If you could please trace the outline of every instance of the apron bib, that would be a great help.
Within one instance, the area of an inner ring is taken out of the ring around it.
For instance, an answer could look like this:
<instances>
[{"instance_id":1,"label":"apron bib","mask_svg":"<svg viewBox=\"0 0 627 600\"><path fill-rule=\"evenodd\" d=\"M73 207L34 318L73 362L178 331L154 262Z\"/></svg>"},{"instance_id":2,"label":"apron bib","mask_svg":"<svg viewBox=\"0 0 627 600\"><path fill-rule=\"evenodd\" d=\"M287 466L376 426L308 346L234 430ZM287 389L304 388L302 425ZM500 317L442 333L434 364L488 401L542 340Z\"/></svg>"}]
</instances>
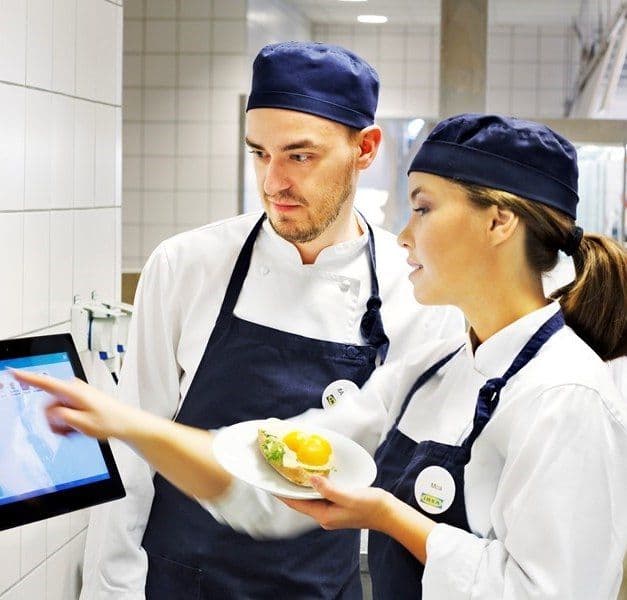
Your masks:
<instances>
[{"instance_id":1,"label":"apron bib","mask_svg":"<svg viewBox=\"0 0 627 600\"><path fill-rule=\"evenodd\" d=\"M154 479L155 494L143 542L149 562L146 590L146 600L321 598L361 599L359 567L359 531L328 532L318 529L294 538L258 541L219 523L196 502L188 498L157 474ZM243 246L233 270L217 321L176 421L188 425L205 429L215 429L246 420L274 417L285 419L321 405L322 392L333 381L346 378L361 387L376 367L377 354L383 362L389 345L381 320L373 233L369 225L369 260L371 272L371 296L361 323L361 332L366 342L364 346L342 344L296 335L240 319L233 312L249 268L254 244L265 215L259 219Z\"/></svg>"},{"instance_id":2,"label":"apron bib","mask_svg":"<svg viewBox=\"0 0 627 600\"><path fill-rule=\"evenodd\" d=\"M479 392L473 422L473 429L460 446L449 445L429 440L417 443L399 430L398 425L414 393L420 388L464 346L457 349L434 364L418 378L407 395L394 425L375 454L378 471L374 486L383 488L436 522L441 522L470 532L464 494L464 471L471 457L472 446L487 424L498 404L501 390L510 378L526 365L537 353L547 340L565 324L560 310L544 323L526 344L502 377L489 379ZM425 568L407 549L395 540L379 532L370 530L368 548L369 566L372 579L373 597L377 600L418 599L422 597L422 576Z\"/></svg>"}]
</instances>

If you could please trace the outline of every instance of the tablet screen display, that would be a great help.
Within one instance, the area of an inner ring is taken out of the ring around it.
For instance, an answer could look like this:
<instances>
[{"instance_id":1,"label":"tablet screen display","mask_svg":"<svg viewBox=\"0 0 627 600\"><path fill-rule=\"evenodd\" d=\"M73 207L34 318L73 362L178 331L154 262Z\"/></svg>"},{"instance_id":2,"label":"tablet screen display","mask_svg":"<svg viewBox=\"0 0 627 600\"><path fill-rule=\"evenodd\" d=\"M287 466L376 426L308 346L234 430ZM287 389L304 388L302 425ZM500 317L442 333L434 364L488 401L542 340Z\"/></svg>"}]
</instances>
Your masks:
<instances>
[{"instance_id":1,"label":"tablet screen display","mask_svg":"<svg viewBox=\"0 0 627 600\"><path fill-rule=\"evenodd\" d=\"M25 339L2 342L4 351L0 357L0 529L66 512L122 496L124 492L108 444L95 440L77 432L64 436L52 432L45 417L45 407L53 400L49 394L31 386L16 381L6 368L13 368L45 374L62 379L85 378L69 335L34 338L30 346ZM43 352L33 352L38 345Z\"/></svg>"}]
</instances>

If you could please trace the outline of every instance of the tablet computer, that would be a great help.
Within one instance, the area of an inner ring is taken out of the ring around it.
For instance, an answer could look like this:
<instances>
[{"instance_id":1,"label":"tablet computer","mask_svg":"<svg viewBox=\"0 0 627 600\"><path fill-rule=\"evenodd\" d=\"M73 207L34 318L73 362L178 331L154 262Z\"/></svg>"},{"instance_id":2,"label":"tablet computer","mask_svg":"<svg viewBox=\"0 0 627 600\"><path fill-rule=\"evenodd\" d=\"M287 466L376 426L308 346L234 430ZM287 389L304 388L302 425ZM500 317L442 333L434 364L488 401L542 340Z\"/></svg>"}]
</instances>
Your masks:
<instances>
[{"instance_id":1,"label":"tablet computer","mask_svg":"<svg viewBox=\"0 0 627 600\"><path fill-rule=\"evenodd\" d=\"M87 381L70 334L60 334L0 341L0 530L40 520L123 497L125 492L108 443L95 440L77 432L64 436L53 433L48 425L44 411L45 406L51 402L51 396L45 392L18 382L12 376L6 367L38 372L63 379L79 378Z\"/></svg>"}]
</instances>

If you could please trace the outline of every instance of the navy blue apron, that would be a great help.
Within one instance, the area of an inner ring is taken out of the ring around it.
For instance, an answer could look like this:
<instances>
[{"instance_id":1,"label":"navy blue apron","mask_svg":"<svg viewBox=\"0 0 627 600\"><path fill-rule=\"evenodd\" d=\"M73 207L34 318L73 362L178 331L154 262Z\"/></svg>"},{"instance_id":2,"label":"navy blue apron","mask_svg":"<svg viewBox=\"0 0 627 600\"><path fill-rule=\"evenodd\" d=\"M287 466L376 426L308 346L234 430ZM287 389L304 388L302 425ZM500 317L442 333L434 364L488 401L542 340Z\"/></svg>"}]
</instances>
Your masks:
<instances>
[{"instance_id":1,"label":"navy blue apron","mask_svg":"<svg viewBox=\"0 0 627 600\"><path fill-rule=\"evenodd\" d=\"M464 489L464 470L471 457L472 445L489 421L498 404L501 390L510 378L527 364L550 337L565 324L560 310L542 325L518 354L505 374L501 377L489 379L479 391L472 430L459 447L428 440L417 443L399 431L398 425L413 395L444 365L463 347L457 349L435 363L417 379L407 395L394 425L375 454L378 471L374 486L383 488L436 522L441 522L470 532L465 506ZM373 596L376 600L417 599L422 597L422 578L424 567L407 549L395 540L379 532L370 530L368 548L369 566L372 579ZM451 506L440 514L428 514L418 504L415 494L415 482L421 471L432 466L444 468L451 476L455 484L455 494Z\"/></svg>"},{"instance_id":2,"label":"navy blue apron","mask_svg":"<svg viewBox=\"0 0 627 600\"><path fill-rule=\"evenodd\" d=\"M246 599L362 599L359 566L359 531L329 531L319 529L291 539L259 541L221 524L195 502L182 494L157 474L154 479L155 495L143 542L149 562L146 590L147 600ZM381 320L373 231L369 226L369 258L371 273L371 296L361 323L361 333L367 345L359 346L307 338L243 320L235 316L233 312L249 268L254 244L265 215L260 218L244 243L232 273L220 312L201 361L176 421L204 429L215 429L246 420L273 417L285 419L321 405L322 393L328 384L339 379L348 379L361 387L376 367L377 354L383 362L389 345Z\"/></svg>"}]
</instances>

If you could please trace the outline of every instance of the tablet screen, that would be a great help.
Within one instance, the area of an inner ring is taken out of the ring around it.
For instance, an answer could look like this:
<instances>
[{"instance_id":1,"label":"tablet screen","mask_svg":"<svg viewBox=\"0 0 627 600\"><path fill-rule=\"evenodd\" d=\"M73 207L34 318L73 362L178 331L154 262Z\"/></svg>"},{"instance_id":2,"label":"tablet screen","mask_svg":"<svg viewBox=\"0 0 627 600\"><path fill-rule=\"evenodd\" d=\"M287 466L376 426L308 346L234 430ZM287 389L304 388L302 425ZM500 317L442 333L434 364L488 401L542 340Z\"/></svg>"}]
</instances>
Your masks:
<instances>
[{"instance_id":1,"label":"tablet screen","mask_svg":"<svg viewBox=\"0 0 627 600\"><path fill-rule=\"evenodd\" d=\"M53 400L49 394L27 384L16 382L6 367L45 374L62 379L71 379L76 376L85 379L70 337L64 335L32 338L2 342L4 351L0 357L0 529L66 512L122 496L124 492L108 444L95 440L77 432L65 436L53 433L46 419L44 409ZM48 351L35 353L36 346Z\"/></svg>"}]
</instances>

